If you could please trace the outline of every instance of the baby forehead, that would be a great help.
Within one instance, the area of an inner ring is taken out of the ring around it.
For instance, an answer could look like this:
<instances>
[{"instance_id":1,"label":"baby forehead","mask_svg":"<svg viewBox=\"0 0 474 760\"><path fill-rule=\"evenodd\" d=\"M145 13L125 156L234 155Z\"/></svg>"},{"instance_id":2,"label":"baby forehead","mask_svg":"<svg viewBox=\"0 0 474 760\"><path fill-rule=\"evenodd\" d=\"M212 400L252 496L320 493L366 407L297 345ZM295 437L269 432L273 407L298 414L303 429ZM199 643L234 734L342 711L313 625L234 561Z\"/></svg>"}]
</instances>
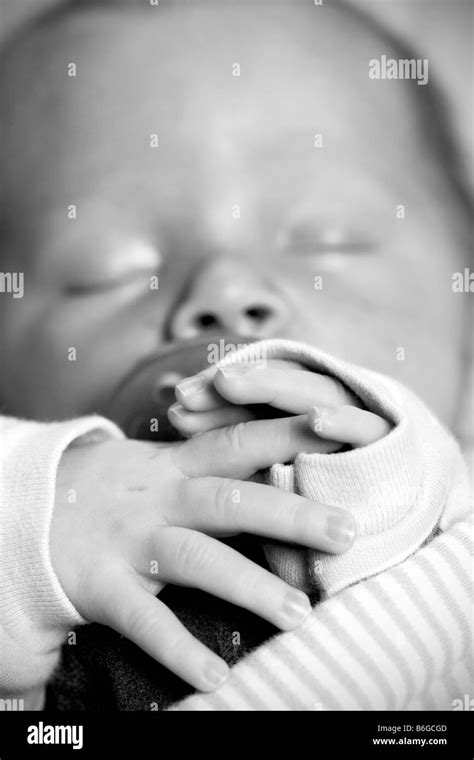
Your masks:
<instances>
[{"instance_id":1,"label":"baby forehead","mask_svg":"<svg viewBox=\"0 0 474 760\"><path fill-rule=\"evenodd\" d=\"M33 98L30 77L36 78L40 90L59 90L66 109L69 99L96 113L114 108L114 102L130 104L130 116L156 111L157 115L199 121L215 115L218 122L220 106L228 106L237 126L249 125L261 115L270 114L275 129L284 129L287 122L324 120L346 122L348 112L356 129L358 120L374 123L373 112L380 107L379 121L387 110L409 113L412 104L401 82L379 83L369 79L369 62L380 51L387 53L387 41L362 20L332 6L316 6L309 2L279 3L226 3L221 4L201 2L152 7L146 11L104 10L72 12L38 28L17 58L18 66L11 72L14 78L28 77L23 98ZM70 78L64 76L66 67Z\"/></svg>"},{"instance_id":2,"label":"baby forehead","mask_svg":"<svg viewBox=\"0 0 474 760\"><path fill-rule=\"evenodd\" d=\"M393 162L394 149L413 151L413 110L403 82L373 82L368 75L370 59L387 46L365 23L341 12L307 3L252 3L253 15L249 3L219 3L180 4L181 11L168 8L158 17L158 7L145 12L74 12L38 29L23 45L15 74L21 85L13 90L13 101L22 121L16 139L42 153L41 161L64 154L64 171L75 162L75 144L81 147L82 154L73 171L90 172L91 181L112 165L124 167L127 162L136 167L150 163L149 137L156 132L162 150L158 152L161 175L177 170L178 150L188 152L197 173L211 158L232 169L249 169L249 157L267 166L277 158L282 171L292 162L308 162L308 151L315 155L315 136L321 135L324 151L319 155L341 158L359 153L363 162ZM45 100L57 104L45 111ZM44 124L44 140L38 137Z\"/></svg>"},{"instance_id":3,"label":"baby forehead","mask_svg":"<svg viewBox=\"0 0 474 760\"><path fill-rule=\"evenodd\" d=\"M387 38L363 18L336 3L321 6L302 0L267 2L260 0L236 3L222 0L218 3L206 1L163 3L155 7L144 5L136 9L134 1L127 2L98 0L95 4L77 2L46 17L17 40L21 52L16 61L21 64L22 53L35 57L39 65L52 64L49 68L57 66L63 60L80 60L85 74L91 66L111 76L127 67L131 71L141 69L144 75L148 64L160 83L160 71L168 74L172 68L177 76L184 70L195 85L213 69L217 75L224 65L231 63L233 77L243 76L236 65L240 62L246 69L245 74L248 81L272 72L275 82L297 73L301 79L306 71L315 75L314 68L326 74L343 70L349 61L358 62L363 65L364 80L367 80L368 53L389 52ZM352 80L359 70L358 65L350 74Z\"/></svg>"}]
</instances>

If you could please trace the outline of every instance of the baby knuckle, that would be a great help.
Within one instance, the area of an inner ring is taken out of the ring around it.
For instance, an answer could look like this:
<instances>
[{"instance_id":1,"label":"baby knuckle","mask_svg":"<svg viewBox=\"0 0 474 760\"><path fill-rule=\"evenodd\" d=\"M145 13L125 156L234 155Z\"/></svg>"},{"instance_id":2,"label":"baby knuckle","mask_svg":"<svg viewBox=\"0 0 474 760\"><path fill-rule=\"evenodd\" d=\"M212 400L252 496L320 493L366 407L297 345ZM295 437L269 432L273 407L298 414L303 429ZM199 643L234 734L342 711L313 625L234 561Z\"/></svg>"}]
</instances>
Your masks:
<instances>
[{"instance_id":1,"label":"baby knuckle","mask_svg":"<svg viewBox=\"0 0 474 760\"><path fill-rule=\"evenodd\" d=\"M291 507L288 509L287 514L288 527L292 532L293 536L304 536L309 527L309 515L307 506L305 502L296 501L292 503Z\"/></svg>"},{"instance_id":2,"label":"baby knuckle","mask_svg":"<svg viewBox=\"0 0 474 760\"><path fill-rule=\"evenodd\" d=\"M168 668L172 668L175 665L182 663L189 650L189 643L186 637L181 635L176 636L174 632L173 635L165 635L161 643L161 654L163 661L167 664Z\"/></svg>"},{"instance_id":3,"label":"baby knuckle","mask_svg":"<svg viewBox=\"0 0 474 760\"><path fill-rule=\"evenodd\" d=\"M249 608L256 607L261 608L268 596L273 582L272 578L266 576L266 572L260 568L253 566L249 560L245 565L240 568L239 573L235 575L234 586L234 596L236 603Z\"/></svg>"},{"instance_id":4,"label":"baby knuckle","mask_svg":"<svg viewBox=\"0 0 474 760\"><path fill-rule=\"evenodd\" d=\"M237 482L230 479L225 479L221 479L216 488L214 494L214 507L217 515L221 515L227 511L230 505L232 505L232 496L234 491L237 490Z\"/></svg>"},{"instance_id":5,"label":"baby knuckle","mask_svg":"<svg viewBox=\"0 0 474 760\"><path fill-rule=\"evenodd\" d=\"M131 609L124 612L123 628L131 638L143 639L152 636L157 626L157 622L156 613L150 608L142 609L138 615L135 610Z\"/></svg>"},{"instance_id":6,"label":"baby knuckle","mask_svg":"<svg viewBox=\"0 0 474 760\"><path fill-rule=\"evenodd\" d=\"M225 442L230 449L239 453L244 451L246 447L246 422L240 422L223 428L223 434Z\"/></svg>"},{"instance_id":7,"label":"baby knuckle","mask_svg":"<svg viewBox=\"0 0 474 760\"><path fill-rule=\"evenodd\" d=\"M181 576L186 575L191 572L194 573L203 568L207 568L213 563L214 557L214 553L208 541L204 540L204 538L197 533L190 533L181 539L176 549L175 560L176 570Z\"/></svg>"},{"instance_id":8,"label":"baby knuckle","mask_svg":"<svg viewBox=\"0 0 474 760\"><path fill-rule=\"evenodd\" d=\"M242 570L239 576L237 583L243 598L249 601L258 599L259 597L265 590L264 575L259 569L253 567L249 562L249 566Z\"/></svg>"},{"instance_id":9,"label":"baby knuckle","mask_svg":"<svg viewBox=\"0 0 474 760\"><path fill-rule=\"evenodd\" d=\"M239 481L230 479L222 479L215 490L213 502L213 510L215 514L215 519L217 524L221 524L225 522L226 526L239 529L239 519L242 513L240 504L241 484Z\"/></svg>"}]
</instances>

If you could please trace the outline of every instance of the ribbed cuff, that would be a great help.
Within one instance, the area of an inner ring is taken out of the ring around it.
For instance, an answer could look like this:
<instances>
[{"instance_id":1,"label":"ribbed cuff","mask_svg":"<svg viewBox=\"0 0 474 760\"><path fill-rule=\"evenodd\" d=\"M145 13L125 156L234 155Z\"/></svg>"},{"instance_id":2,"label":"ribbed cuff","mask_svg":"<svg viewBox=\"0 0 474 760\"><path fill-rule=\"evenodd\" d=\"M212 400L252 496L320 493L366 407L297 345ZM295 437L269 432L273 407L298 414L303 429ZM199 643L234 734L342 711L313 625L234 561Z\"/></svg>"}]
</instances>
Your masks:
<instances>
[{"instance_id":1,"label":"ribbed cuff","mask_svg":"<svg viewBox=\"0 0 474 760\"><path fill-rule=\"evenodd\" d=\"M441 427L422 403L409 391L394 381L362 368L356 367L309 346L292 342L272 340L257 344L227 358L225 364L241 362L256 356L262 365L266 359L289 359L320 373L335 377L355 393L367 409L381 415L393 425L391 433L375 443L352 451L330 454L300 454L290 467L278 464L271 468L268 482L284 490L292 490L318 503L345 508L355 516L357 535L353 547L342 555L330 555L275 542L265 544L266 556L272 570L286 581L308 592L317 591L323 596L329 596L350 585L399 563L416 550L428 538L439 521L450 481L449 472L449 452L444 431L445 445L429 446L419 436L439 438ZM424 493L424 466L429 466L431 472L440 470L436 481L436 492ZM436 448L440 453L438 462L433 461Z\"/></svg>"},{"instance_id":2,"label":"ribbed cuff","mask_svg":"<svg viewBox=\"0 0 474 760\"><path fill-rule=\"evenodd\" d=\"M372 445L347 452L331 454L300 454L295 461L296 492L319 503L347 509L355 518L357 529L356 539L351 549L338 556L310 551L309 570L313 583L323 590L324 596L330 596L343 588L400 562L416 550L430 534L439 518L442 508L441 501L425 503L422 497L422 471L420 454L412 427L406 418L388 435Z\"/></svg>"},{"instance_id":3,"label":"ribbed cuff","mask_svg":"<svg viewBox=\"0 0 474 760\"><path fill-rule=\"evenodd\" d=\"M123 433L112 423L100 417L92 416L71 421L46 424L15 420L4 433L8 445L8 453L1 456L2 474L1 481L2 505L0 541L0 603L2 642L7 649L0 665L0 684L4 687L28 688L36 685L39 678L48 676L43 672L53 666L56 652L68 631L75 626L85 622L65 595L51 564L49 548L49 532L55 497L56 471L63 452L75 440L99 440L109 437L122 437Z\"/></svg>"}]
</instances>

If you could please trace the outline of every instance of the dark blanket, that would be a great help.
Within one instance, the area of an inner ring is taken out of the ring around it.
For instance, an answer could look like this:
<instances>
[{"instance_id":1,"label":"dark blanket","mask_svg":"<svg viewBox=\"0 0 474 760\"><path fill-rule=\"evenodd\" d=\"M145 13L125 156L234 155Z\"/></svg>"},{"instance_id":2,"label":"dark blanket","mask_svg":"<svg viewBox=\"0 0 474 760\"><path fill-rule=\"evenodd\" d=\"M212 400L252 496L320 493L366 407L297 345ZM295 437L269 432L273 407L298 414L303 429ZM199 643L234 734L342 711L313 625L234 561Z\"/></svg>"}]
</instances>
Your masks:
<instances>
[{"instance_id":1,"label":"dark blanket","mask_svg":"<svg viewBox=\"0 0 474 760\"><path fill-rule=\"evenodd\" d=\"M128 640L106 627L94 624L80 627L76 632L76 644L63 646L61 663L47 691L46 710L79 710L102 711L127 710L161 710L192 693L193 689L153 660ZM198 591L168 585L160 594L161 601L168 605L190 631L231 665L235 664L240 658L276 633L277 629L254 614ZM228 542L262 566L267 566L262 551L255 539L243 536Z\"/></svg>"}]
</instances>

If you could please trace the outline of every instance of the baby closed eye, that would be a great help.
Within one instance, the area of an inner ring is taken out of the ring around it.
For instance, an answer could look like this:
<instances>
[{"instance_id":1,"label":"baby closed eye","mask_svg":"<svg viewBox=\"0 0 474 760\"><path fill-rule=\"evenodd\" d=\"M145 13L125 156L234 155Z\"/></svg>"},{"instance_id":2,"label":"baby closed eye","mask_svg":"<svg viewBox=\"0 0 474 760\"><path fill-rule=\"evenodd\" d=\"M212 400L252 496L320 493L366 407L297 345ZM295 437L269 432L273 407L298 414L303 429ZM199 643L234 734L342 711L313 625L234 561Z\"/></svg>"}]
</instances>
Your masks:
<instances>
[{"instance_id":1,"label":"baby closed eye","mask_svg":"<svg viewBox=\"0 0 474 760\"><path fill-rule=\"evenodd\" d=\"M97 295L127 289L135 289L140 290L151 289L158 290L159 282L158 274L152 270L150 271L132 272L119 278L105 279L93 279L86 281L78 281L65 284L62 292L69 297L84 297Z\"/></svg>"},{"instance_id":2,"label":"baby closed eye","mask_svg":"<svg viewBox=\"0 0 474 760\"><path fill-rule=\"evenodd\" d=\"M76 248L75 255L71 255L66 264L63 292L68 296L74 297L89 296L122 290L129 288L158 290L158 271L161 265L161 255L156 246L137 240L114 246L104 244L103 248L99 247L87 246Z\"/></svg>"},{"instance_id":3,"label":"baby closed eye","mask_svg":"<svg viewBox=\"0 0 474 760\"><path fill-rule=\"evenodd\" d=\"M283 249L292 252L306 254L351 253L368 253L373 251L375 247L375 241L363 232L356 229L339 226L324 226L304 223L296 225L285 232L282 236Z\"/></svg>"}]
</instances>

